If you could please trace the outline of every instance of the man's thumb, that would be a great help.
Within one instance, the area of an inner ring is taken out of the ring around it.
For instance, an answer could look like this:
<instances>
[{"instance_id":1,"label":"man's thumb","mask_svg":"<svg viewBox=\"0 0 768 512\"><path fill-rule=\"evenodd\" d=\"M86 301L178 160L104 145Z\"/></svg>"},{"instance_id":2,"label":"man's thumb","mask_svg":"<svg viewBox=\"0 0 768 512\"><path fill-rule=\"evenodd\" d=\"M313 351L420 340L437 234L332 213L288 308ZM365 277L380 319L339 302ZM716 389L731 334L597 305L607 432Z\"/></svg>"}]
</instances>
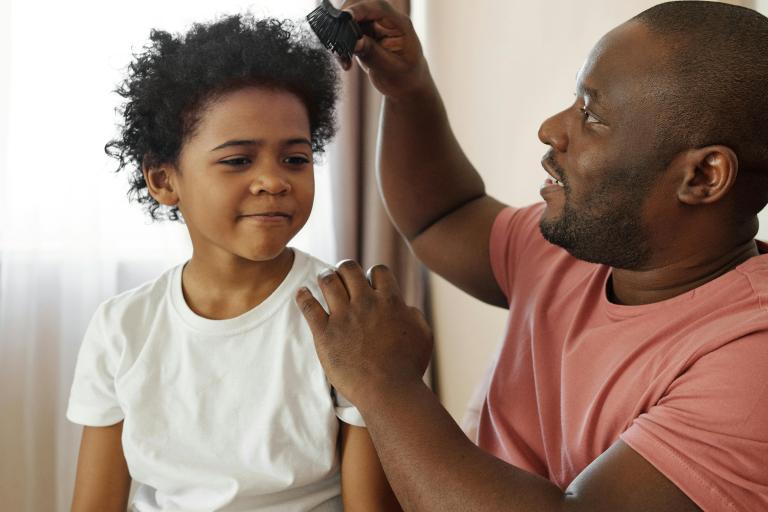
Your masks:
<instances>
[{"instance_id":1,"label":"man's thumb","mask_svg":"<svg viewBox=\"0 0 768 512\"><path fill-rule=\"evenodd\" d=\"M354 53L365 67L375 72L386 72L393 66L395 57L389 51L384 48L371 37L365 34L357 43L355 48Z\"/></svg>"},{"instance_id":2,"label":"man's thumb","mask_svg":"<svg viewBox=\"0 0 768 512\"><path fill-rule=\"evenodd\" d=\"M314 338L324 330L328 320L328 315L321 305L308 289L304 287L299 290L296 295L296 303L308 324Z\"/></svg>"}]
</instances>

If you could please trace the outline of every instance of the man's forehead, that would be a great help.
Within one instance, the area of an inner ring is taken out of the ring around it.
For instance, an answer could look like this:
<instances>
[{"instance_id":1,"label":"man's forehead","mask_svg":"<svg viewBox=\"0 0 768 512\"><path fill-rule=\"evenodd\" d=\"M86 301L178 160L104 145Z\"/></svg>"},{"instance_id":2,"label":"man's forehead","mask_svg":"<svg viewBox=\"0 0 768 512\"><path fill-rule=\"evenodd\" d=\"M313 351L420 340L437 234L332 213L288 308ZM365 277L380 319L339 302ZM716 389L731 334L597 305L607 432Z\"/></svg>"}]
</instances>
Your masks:
<instances>
[{"instance_id":1,"label":"man's forehead","mask_svg":"<svg viewBox=\"0 0 768 512\"><path fill-rule=\"evenodd\" d=\"M658 77L660 60L664 59L664 52L659 40L651 35L645 27L638 23L629 22L619 26L601 38L591 51L576 76L577 95L587 96L593 101L598 102L616 94L628 93L638 86L653 82L654 77Z\"/></svg>"},{"instance_id":2,"label":"man's forehead","mask_svg":"<svg viewBox=\"0 0 768 512\"><path fill-rule=\"evenodd\" d=\"M590 85L583 80L580 79L580 75L577 75L576 86L576 91L577 95L588 98L592 102L596 103L600 103L600 91L595 87Z\"/></svg>"}]
</instances>

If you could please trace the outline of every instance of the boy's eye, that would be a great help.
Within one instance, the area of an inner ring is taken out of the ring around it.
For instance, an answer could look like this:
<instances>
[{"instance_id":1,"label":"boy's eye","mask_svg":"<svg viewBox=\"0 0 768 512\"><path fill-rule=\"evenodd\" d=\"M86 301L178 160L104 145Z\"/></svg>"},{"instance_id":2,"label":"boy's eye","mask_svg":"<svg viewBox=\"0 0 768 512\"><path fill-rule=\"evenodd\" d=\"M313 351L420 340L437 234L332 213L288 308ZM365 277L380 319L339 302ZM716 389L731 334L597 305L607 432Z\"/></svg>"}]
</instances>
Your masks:
<instances>
[{"instance_id":1,"label":"boy's eye","mask_svg":"<svg viewBox=\"0 0 768 512\"><path fill-rule=\"evenodd\" d=\"M251 164L251 159L244 157L236 157L220 161L220 163L234 167L241 167Z\"/></svg>"},{"instance_id":2,"label":"boy's eye","mask_svg":"<svg viewBox=\"0 0 768 512\"><path fill-rule=\"evenodd\" d=\"M306 165L310 163L310 161L307 157L299 155L292 156L286 157L283 161L287 164L294 166Z\"/></svg>"}]
</instances>

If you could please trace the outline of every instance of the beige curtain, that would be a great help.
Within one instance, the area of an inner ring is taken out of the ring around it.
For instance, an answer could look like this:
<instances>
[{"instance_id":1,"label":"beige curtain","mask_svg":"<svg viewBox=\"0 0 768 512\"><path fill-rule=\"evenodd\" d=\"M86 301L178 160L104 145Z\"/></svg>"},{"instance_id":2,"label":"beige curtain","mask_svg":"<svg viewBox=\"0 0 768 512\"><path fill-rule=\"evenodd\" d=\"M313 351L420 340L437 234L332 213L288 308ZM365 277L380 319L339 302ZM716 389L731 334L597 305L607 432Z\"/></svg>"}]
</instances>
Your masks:
<instances>
[{"instance_id":1,"label":"beige curtain","mask_svg":"<svg viewBox=\"0 0 768 512\"><path fill-rule=\"evenodd\" d=\"M375 177L377 135L381 96L369 82L364 72L356 64L350 71L343 74L343 92L338 114L339 132L330 156L335 231L337 236L337 253L341 259L348 258L358 260L365 269L380 262L386 265L395 273L407 303L425 310L426 273L423 267L415 258L390 221L380 196ZM410 0L392 0L389 2L404 13L410 12Z\"/></svg>"}]
</instances>

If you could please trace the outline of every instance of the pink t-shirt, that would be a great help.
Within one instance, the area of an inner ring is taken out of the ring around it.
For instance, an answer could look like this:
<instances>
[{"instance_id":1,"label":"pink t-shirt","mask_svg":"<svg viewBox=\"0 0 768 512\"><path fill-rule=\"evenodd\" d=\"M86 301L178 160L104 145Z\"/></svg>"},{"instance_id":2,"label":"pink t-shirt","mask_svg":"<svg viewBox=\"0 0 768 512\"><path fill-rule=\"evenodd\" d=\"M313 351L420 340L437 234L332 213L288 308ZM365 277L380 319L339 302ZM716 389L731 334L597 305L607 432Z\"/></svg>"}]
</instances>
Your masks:
<instances>
[{"instance_id":1,"label":"pink t-shirt","mask_svg":"<svg viewBox=\"0 0 768 512\"><path fill-rule=\"evenodd\" d=\"M682 295L657 303L638 306L622 306L608 302L605 291L611 268L578 260L564 250L545 241L537 227L544 204L520 209L506 209L498 215L491 232L490 250L493 272L510 305L506 336L478 422L478 445L512 465L542 476L564 489L586 466L620 438L652 464L705 511L768 511L768 255L755 256L726 274ZM761 252L768 252L768 245L760 244Z\"/></svg>"}]
</instances>

